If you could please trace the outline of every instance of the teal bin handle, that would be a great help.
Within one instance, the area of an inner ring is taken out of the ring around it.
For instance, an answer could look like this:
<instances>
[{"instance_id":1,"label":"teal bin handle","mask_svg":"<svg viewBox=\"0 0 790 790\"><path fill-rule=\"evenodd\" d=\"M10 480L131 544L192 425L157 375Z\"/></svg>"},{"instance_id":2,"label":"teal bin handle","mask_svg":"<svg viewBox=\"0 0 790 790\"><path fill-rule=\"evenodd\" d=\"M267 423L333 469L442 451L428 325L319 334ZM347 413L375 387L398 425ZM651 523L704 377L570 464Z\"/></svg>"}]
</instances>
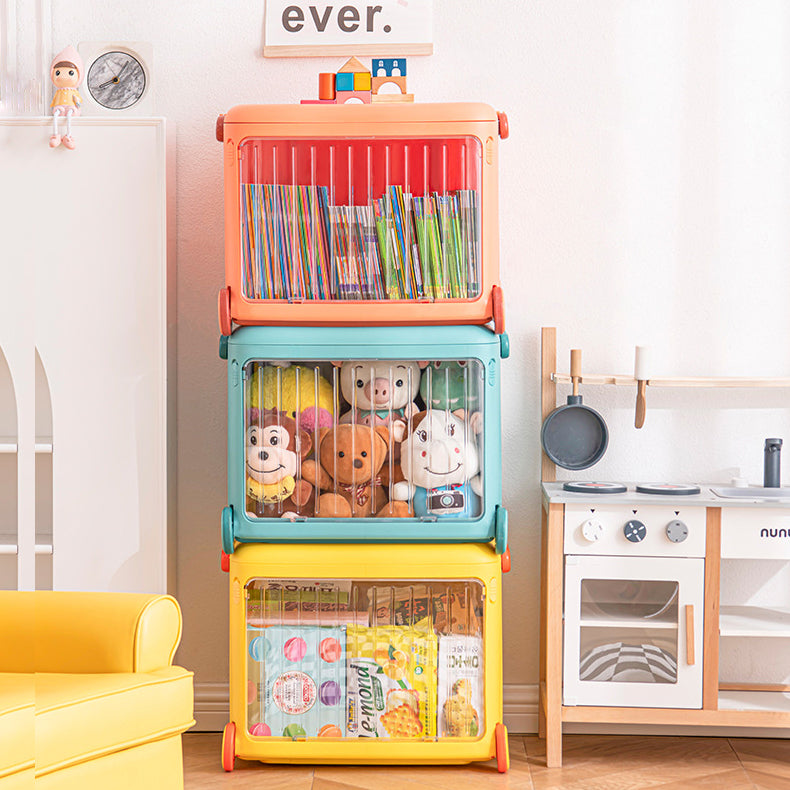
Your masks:
<instances>
[{"instance_id":1,"label":"teal bin handle","mask_svg":"<svg viewBox=\"0 0 790 790\"><path fill-rule=\"evenodd\" d=\"M496 509L495 524L495 546L496 554L500 555L504 553L507 547L508 531L508 516L505 508L498 505Z\"/></svg>"},{"instance_id":2,"label":"teal bin handle","mask_svg":"<svg viewBox=\"0 0 790 790\"><path fill-rule=\"evenodd\" d=\"M222 509L221 524L221 532L222 548L225 553L229 555L233 553L235 548L234 541L233 508L231 506L227 506Z\"/></svg>"}]
</instances>

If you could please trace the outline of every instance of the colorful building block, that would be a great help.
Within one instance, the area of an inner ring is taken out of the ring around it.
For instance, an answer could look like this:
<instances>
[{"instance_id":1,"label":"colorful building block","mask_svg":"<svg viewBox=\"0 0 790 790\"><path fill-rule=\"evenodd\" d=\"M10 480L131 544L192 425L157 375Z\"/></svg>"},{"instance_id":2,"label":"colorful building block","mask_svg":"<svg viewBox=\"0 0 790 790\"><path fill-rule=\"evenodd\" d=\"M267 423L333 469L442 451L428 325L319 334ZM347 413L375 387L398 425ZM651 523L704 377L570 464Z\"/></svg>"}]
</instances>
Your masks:
<instances>
[{"instance_id":1,"label":"colorful building block","mask_svg":"<svg viewBox=\"0 0 790 790\"><path fill-rule=\"evenodd\" d=\"M371 72L373 76L406 76L407 73L406 58L400 58L394 59L390 58L376 58L372 60L372 67Z\"/></svg>"},{"instance_id":2,"label":"colorful building block","mask_svg":"<svg viewBox=\"0 0 790 790\"><path fill-rule=\"evenodd\" d=\"M370 72L353 73L353 86L355 91L371 91L371 76Z\"/></svg>"},{"instance_id":3,"label":"colorful building block","mask_svg":"<svg viewBox=\"0 0 790 790\"><path fill-rule=\"evenodd\" d=\"M338 90L336 93L336 104L342 104L347 103L351 99L357 99L366 105L371 103L371 91L354 91L356 90L344 91Z\"/></svg>"},{"instance_id":4,"label":"colorful building block","mask_svg":"<svg viewBox=\"0 0 790 790\"><path fill-rule=\"evenodd\" d=\"M338 72L336 76L335 85L336 92L347 91L354 91L354 74L350 73Z\"/></svg>"}]
</instances>

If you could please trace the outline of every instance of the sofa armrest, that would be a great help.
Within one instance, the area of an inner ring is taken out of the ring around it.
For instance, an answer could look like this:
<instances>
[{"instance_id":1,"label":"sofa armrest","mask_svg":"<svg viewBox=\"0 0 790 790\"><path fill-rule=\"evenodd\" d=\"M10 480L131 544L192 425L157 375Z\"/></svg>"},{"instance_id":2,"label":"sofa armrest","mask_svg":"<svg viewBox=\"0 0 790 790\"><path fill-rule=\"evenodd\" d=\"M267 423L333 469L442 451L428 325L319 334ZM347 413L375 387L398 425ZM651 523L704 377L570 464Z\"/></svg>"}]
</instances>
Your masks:
<instances>
[{"instance_id":1,"label":"sofa armrest","mask_svg":"<svg viewBox=\"0 0 790 790\"><path fill-rule=\"evenodd\" d=\"M53 592L48 591L20 592L0 592L0 632L3 636L4 649L0 649L0 671L11 672L82 673L145 672L170 665L180 640L182 623L180 609L175 598L164 595L109 593Z\"/></svg>"}]
</instances>

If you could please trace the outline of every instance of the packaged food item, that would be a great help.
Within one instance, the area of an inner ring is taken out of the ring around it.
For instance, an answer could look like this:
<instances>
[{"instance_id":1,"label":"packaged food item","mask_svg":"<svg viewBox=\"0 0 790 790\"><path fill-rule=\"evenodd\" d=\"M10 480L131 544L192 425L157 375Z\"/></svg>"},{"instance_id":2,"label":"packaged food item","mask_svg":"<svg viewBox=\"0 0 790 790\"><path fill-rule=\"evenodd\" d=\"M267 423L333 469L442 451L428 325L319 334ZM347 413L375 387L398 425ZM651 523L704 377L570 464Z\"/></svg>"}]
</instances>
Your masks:
<instances>
[{"instance_id":1,"label":"packaged food item","mask_svg":"<svg viewBox=\"0 0 790 790\"><path fill-rule=\"evenodd\" d=\"M429 627L431 621L425 620L413 626L389 626L371 627L347 626L347 657L348 709L346 732L349 737L416 738L431 737L436 734L437 637Z\"/></svg>"},{"instance_id":2,"label":"packaged food item","mask_svg":"<svg viewBox=\"0 0 790 790\"><path fill-rule=\"evenodd\" d=\"M251 686L248 696L248 729L252 735L298 738L303 737L342 737L345 730L346 690L345 627L271 626L263 629L248 629L248 663Z\"/></svg>"},{"instance_id":3,"label":"packaged food item","mask_svg":"<svg viewBox=\"0 0 790 790\"><path fill-rule=\"evenodd\" d=\"M479 635L482 631L478 610L481 606L480 591L478 585L435 585L415 584L410 586L374 585L368 591L367 596L372 625L411 625L426 618L433 618L433 627L437 632Z\"/></svg>"},{"instance_id":4,"label":"packaged food item","mask_svg":"<svg viewBox=\"0 0 790 790\"><path fill-rule=\"evenodd\" d=\"M484 730L483 685L483 643L481 637L462 635L439 636L438 675L438 733L440 737L476 737Z\"/></svg>"},{"instance_id":5,"label":"packaged food item","mask_svg":"<svg viewBox=\"0 0 790 790\"><path fill-rule=\"evenodd\" d=\"M261 627L274 624L279 625L343 625L350 622L367 624L367 613L353 611L349 605L351 582L347 580L306 580L272 579L252 582L247 589L247 624Z\"/></svg>"}]
</instances>

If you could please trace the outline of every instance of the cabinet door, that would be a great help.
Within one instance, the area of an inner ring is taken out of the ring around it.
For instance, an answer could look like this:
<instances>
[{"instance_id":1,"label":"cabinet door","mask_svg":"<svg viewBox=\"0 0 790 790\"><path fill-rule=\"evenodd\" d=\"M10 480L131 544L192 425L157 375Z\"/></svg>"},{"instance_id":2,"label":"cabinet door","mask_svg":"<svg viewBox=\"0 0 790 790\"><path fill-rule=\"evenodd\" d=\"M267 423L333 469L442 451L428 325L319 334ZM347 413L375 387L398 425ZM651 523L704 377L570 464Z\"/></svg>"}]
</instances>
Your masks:
<instances>
[{"instance_id":1,"label":"cabinet door","mask_svg":"<svg viewBox=\"0 0 790 790\"><path fill-rule=\"evenodd\" d=\"M23 317L17 327L31 371L37 347L52 398L53 588L161 592L166 589L166 366L165 343L166 222L164 121L160 119L80 119L73 123L77 150L49 149L50 122L37 118L0 124L0 170L6 190L15 197L7 202L4 248L9 265L34 273L8 296ZM20 450L33 443L32 420L20 421ZM20 523L20 535L33 526Z\"/></svg>"},{"instance_id":2,"label":"cabinet door","mask_svg":"<svg viewBox=\"0 0 790 790\"><path fill-rule=\"evenodd\" d=\"M639 557L588 557L566 556L565 576L564 705L702 708L702 655L704 560Z\"/></svg>"}]
</instances>

